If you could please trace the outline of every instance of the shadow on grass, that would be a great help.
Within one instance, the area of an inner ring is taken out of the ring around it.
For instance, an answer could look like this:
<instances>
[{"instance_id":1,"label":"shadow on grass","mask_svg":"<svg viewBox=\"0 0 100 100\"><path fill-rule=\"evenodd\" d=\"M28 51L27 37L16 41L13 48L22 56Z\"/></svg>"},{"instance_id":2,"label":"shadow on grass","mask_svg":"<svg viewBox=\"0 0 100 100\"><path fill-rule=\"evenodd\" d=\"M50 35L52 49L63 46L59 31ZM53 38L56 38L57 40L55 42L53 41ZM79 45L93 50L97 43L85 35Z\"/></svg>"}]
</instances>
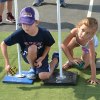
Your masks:
<instances>
[{"instance_id":1,"label":"shadow on grass","mask_svg":"<svg viewBox=\"0 0 100 100\"><path fill-rule=\"evenodd\" d=\"M61 95L65 94L65 96L69 95L70 96L72 92L72 97L74 93L74 97L78 99L76 100L86 100L90 99L91 100L91 99L96 100L100 100L100 95L99 97L100 90L99 85L91 85L85 81L90 78L90 73L89 71L90 69L87 70L84 72L85 71L80 71L79 73L80 75L78 80L77 85L73 86L68 86L70 85L64 86L55 86L51 85L47 86L49 85L44 85L43 82L42 82L39 80L37 81L32 85L19 86L18 88L24 91L28 91L35 90L33 91L37 90L47 92L45 93L52 91L53 88L53 92L55 91L59 91L59 92L56 92L58 93L60 92L61 94ZM69 91L68 93L65 91ZM56 96L57 94L55 92L55 94ZM63 91L61 92L59 90Z\"/></svg>"},{"instance_id":2,"label":"shadow on grass","mask_svg":"<svg viewBox=\"0 0 100 100\"><path fill-rule=\"evenodd\" d=\"M17 87L20 89L24 91L30 91L34 90L35 92L35 90L42 91L44 93L45 92L46 93L52 91L54 94L54 91L57 91L58 94L60 92L61 95L65 94L65 98L68 94L70 97L71 94L69 93L72 93L72 97L74 93L74 97L78 99L76 100L86 100L91 99L96 100L100 100L99 94L100 92L99 87L97 84L96 86L90 85L89 84L85 82L84 78L80 77L80 78L77 85L75 86L44 86L43 84L38 86L34 85L35 86L31 85L33 86L23 86ZM68 93L65 91L70 91ZM56 93L53 95L58 95ZM41 95L41 92L40 91L40 95ZM36 84L38 84L37 82Z\"/></svg>"},{"instance_id":3,"label":"shadow on grass","mask_svg":"<svg viewBox=\"0 0 100 100\"><path fill-rule=\"evenodd\" d=\"M0 66L0 73L1 71L2 73L3 67Z\"/></svg>"},{"instance_id":4,"label":"shadow on grass","mask_svg":"<svg viewBox=\"0 0 100 100\"><path fill-rule=\"evenodd\" d=\"M67 9L71 9L84 10L88 10L89 5L83 4L72 4L68 3L66 6L65 8L64 6L64 10L66 8ZM98 12L99 14L100 10L100 5L93 5L93 11L91 12ZM44 4L43 2L41 6L49 5L53 5L56 6L57 5L55 1L55 3L50 3L44 2Z\"/></svg>"},{"instance_id":5,"label":"shadow on grass","mask_svg":"<svg viewBox=\"0 0 100 100\"><path fill-rule=\"evenodd\" d=\"M91 85L88 83L86 82L88 81L81 78L81 81L77 87L73 88L75 90L73 92L75 93L75 97L79 99L77 100L100 100L99 91L100 93L100 88L99 87L100 85L96 84L98 85Z\"/></svg>"},{"instance_id":6,"label":"shadow on grass","mask_svg":"<svg viewBox=\"0 0 100 100\"><path fill-rule=\"evenodd\" d=\"M57 23L44 22L41 22L39 25L39 26L44 27L48 29L58 30L57 29L58 26ZM61 29L68 29L66 28L71 29L75 27L75 25L74 24L66 22L61 22Z\"/></svg>"},{"instance_id":7,"label":"shadow on grass","mask_svg":"<svg viewBox=\"0 0 100 100\"><path fill-rule=\"evenodd\" d=\"M4 23L0 24L0 26L4 26L8 25L12 26L16 24L15 23L11 23L3 22Z\"/></svg>"}]
</instances>

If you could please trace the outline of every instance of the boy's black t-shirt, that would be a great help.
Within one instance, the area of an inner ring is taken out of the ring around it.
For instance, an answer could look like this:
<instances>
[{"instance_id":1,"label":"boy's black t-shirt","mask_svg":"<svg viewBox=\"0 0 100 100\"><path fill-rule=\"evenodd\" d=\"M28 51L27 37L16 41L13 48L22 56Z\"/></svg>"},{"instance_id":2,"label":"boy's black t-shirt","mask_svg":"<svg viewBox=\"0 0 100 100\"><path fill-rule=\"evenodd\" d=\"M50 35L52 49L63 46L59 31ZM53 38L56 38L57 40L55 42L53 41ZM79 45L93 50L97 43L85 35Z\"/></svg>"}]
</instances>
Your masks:
<instances>
[{"instance_id":1,"label":"boy's black t-shirt","mask_svg":"<svg viewBox=\"0 0 100 100\"><path fill-rule=\"evenodd\" d=\"M22 52L23 52L25 48L33 44L35 44L37 46L38 50L38 57L40 57L43 53L46 45L47 46L52 46L55 42L54 38L52 36L49 31L44 28L40 28L39 26L39 30L36 36L32 36L26 33L25 32L22 28L20 28L17 30L4 40L5 44L9 46L13 45L17 43L20 45Z\"/></svg>"}]
</instances>

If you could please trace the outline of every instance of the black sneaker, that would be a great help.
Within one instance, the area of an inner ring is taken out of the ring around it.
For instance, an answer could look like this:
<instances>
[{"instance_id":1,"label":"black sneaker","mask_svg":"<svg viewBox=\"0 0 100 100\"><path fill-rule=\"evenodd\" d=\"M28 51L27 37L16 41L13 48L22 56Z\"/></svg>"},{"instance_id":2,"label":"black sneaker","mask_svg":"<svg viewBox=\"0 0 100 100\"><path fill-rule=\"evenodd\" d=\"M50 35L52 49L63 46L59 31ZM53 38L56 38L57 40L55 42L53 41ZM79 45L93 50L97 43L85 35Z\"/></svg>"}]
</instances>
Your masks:
<instances>
[{"instance_id":1,"label":"black sneaker","mask_svg":"<svg viewBox=\"0 0 100 100\"><path fill-rule=\"evenodd\" d=\"M33 6L37 6L35 7L41 6L44 1L45 0L40 0L42 1L34 2L33 1Z\"/></svg>"},{"instance_id":2,"label":"black sneaker","mask_svg":"<svg viewBox=\"0 0 100 100\"><path fill-rule=\"evenodd\" d=\"M61 2L60 5L60 7L66 7L68 5L64 2Z\"/></svg>"},{"instance_id":3,"label":"black sneaker","mask_svg":"<svg viewBox=\"0 0 100 100\"><path fill-rule=\"evenodd\" d=\"M8 14L7 12L7 17L6 21L11 22L9 23L14 23L15 21L15 19L11 12L9 12Z\"/></svg>"},{"instance_id":4,"label":"black sneaker","mask_svg":"<svg viewBox=\"0 0 100 100\"><path fill-rule=\"evenodd\" d=\"M2 24L2 16L0 16L0 24Z\"/></svg>"},{"instance_id":5,"label":"black sneaker","mask_svg":"<svg viewBox=\"0 0 100 100\"><path fill-rule=\"evenodd\" d=\"M59 53L58 52L54 52L52 56L52 61L55 57L56 58L58 59L58 63L56 64L55 69L58 67L59 61Z\"/></svg>"}]
</instances>

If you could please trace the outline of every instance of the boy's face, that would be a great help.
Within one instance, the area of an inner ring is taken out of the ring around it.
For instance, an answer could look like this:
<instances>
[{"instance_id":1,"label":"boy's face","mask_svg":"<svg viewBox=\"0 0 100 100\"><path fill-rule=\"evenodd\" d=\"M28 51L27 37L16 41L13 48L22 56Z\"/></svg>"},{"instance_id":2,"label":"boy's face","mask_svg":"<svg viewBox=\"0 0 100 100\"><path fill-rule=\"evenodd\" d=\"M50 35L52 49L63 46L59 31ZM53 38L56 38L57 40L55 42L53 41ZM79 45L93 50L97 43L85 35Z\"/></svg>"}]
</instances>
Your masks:
<instances>
[{"instance_id":1,"label":"boy's face","mask_svg":"<svg viewBox=\"0 0 100 100\"><path fill-rule=\"evenodd\" d=\"M22 24L22 27L25 32L29 34L32 33L33 29L35 29L34 26L35 28L35 23L31 25L26 24Z\"/></svg>"},{"instance_id":2,"label":"boy's face","mask_svg":"<svg viewBox=\"0 0 100 100\"><path fill-rule=\"evenodd\" d=\"M78 31L78 35L79 39L84 40L86 39L87 40L93 39L92 38L96 33L96 29L88 27L87 26L83 24L83 25L79 27Z\"/></svg>"}]
</instances>

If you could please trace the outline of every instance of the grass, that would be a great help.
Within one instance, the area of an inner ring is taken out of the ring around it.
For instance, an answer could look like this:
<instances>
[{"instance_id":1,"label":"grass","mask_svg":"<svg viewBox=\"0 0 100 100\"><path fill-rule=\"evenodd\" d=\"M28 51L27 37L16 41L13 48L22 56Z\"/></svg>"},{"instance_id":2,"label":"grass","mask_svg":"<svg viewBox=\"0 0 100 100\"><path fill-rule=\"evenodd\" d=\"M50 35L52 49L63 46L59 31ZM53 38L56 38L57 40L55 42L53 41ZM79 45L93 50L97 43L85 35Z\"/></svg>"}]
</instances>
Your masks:
<instances>
[{"instance_id":1,"label":"grass","mask_svg":"<svg viewBox=\"0 0 100 100\"><path fill-rule=\"evenodd\" d=\"M0 86L0 100L100 100L100 85L90 85L86 83L86 78L87 80L90 76L90 69L85 70L87 71L82 71L75 68L70 69L70 71L77 71L79 73L79 77L78 84L75 86L44 86L42 82L40 81L35 83L31 85L17 84L6 84L2 83L2 80L5 74L4 67L4 60L2 56L1 51L0 53ZM17 63L17 50L16 45L14 46L8 47L9 56L11 65L14 66L18 66ZM53 51L58 50L58 44L57 39L58 41L57 33L52 33L56 41L56 42L53 46L49 54L53 53ZM0 34L0 42L11 33L7 33L3 32L1 33ZM29 69L29 65L27 65L22 59L22 68L23 70L27 70ZM81 55L81 51L80 48L78 48L75 50L75 54L76 56L80 56ZM98 57L100 57L100 52L99 54L100 47L100 45L96 50L98 54ZM66 58L62 52L63 58L63 64L66 60ZM66 33L62 33L62 39L64 39L66 35ZM99 78L100 76L100 71L97 71L97 78ZM98 36L99 38L100 40L100 36ZM50 59L51 59L51 55L50 55Z\"/></svg>"}]
</instances>

